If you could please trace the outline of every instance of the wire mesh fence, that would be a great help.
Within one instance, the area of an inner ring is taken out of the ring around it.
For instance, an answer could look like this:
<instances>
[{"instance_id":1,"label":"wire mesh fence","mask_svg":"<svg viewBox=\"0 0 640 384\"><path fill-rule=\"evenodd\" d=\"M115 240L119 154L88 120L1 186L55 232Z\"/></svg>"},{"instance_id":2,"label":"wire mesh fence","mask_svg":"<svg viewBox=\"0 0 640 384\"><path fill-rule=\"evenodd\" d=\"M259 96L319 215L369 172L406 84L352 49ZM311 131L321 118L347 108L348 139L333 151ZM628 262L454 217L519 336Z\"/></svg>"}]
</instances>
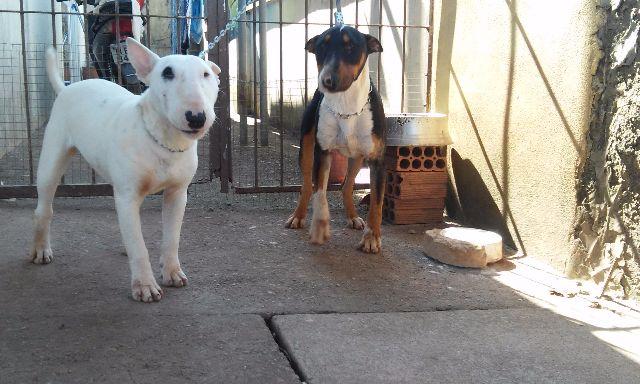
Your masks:
<instances>
[{"instance_id":1,"label":"wire mesh fence","mask_svg":"<svg viewBox=\"0 0 640 384\"><path fill-rule=\"evenodd\" d=\"M297 163L301 115L317 86L315 57L304 50L305 41L333 25L335 0L239 0L221 1L205 0L205 16L194 18L182 14L177 0L163 2L147 2L139 14L144 23L140 35L140 40L161 56L172 53L198 53L206 41L184 45L184 21L189 20L205 20L206 37L212 38L240 9L247 11L240 18L237 26L208 56L223 68L221 94L217 108L218 123L207 137L198 143L199 167L194 182L206 183L216 176L229 179L236 192L295 191L300 181ZM49 45L57 46L64 78L69 83L96 77L122 83L122 69L110 59L111 52L95 53L95 40L89 39L93 13L86 6L50 0L7 0L0 4L0 32L5 32L6 42L0 43L0 197L34 196L38 162L44 130L55 96L46 75L44 53ZM370 76L379 89L387 112L420 112L428 109L431 72L431 35L429 20L432 16L433 0L346 0L342 2L345 22L379 39L385 50L383 54L371 56L369 60ZM64 186L83 187L73 189L71 194L87 195L109 193L109 188L90 188L105 183L80 156L76 154L62 180ZM122 30L110 30L115 35L129 33L125 26ZM69 114L74 113L74 105L68 105ZM120 4L131 0L108 0ZM121 24L116 22L114 29L122 29ZM228 189L223 179L222 190Z\"/></svg>"}]
</instances>

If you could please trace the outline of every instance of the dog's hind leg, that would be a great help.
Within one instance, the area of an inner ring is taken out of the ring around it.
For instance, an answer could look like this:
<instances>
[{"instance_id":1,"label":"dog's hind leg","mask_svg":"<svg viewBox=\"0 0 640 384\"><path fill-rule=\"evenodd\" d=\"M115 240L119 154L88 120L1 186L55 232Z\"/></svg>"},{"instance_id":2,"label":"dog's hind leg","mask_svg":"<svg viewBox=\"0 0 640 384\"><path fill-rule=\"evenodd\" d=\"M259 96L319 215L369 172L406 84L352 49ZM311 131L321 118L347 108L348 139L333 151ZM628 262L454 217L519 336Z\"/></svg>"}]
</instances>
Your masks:
<instances>
[{"instance_id":1,"label":"dog's hind leg","mask_svg":"<svg viewBox=\"0 0 640 384\"><path fill-rule=\"evenodd\" d=\"M53 213L53 209L52 204L57 187L68 165L71 158L76 151L73 147L69 146L64 135L50 123L46 129L37 171L37 181L38 201L34 216L35 227L33 244L30 256L33 263L38 264L49 264L52 260L52 253L50 245L50 225Z\"/></svg>"},{"instance_id":2,"label":"dog's hind leg","mask_svg":"<svg viewBox=\"0 0 640 384\"><path fill-rule=\"evenodd\" d=\"M114 195L119 225L126 250L128 255L131 272L131 278L132 296L134 300L146 302L159 301L162 297L162 290L156 281L149 260L148 250L145 245L141 229L140 207L145 196L140 196L137 192L121 191L114 187Z\"/></svg>"},{"instance_id":3,"label":"dog's hind leg","mask_svg":"<svg viewBox=\"0 0 640 384\"><path fill-rule=\"evenodd\" d=\"M364 220L360 217L359 217L354 204L353 197L353 188L355 183L355 179L362 166L363 160L363 156L358 156L354 158L349 158L347 174L342 189L343 201L347 219L347 226L351 228L362 230L365 226Z\"/></svg>"},{"instance_id":4,"label":"dog's hind leg","mask_svg":"<svg viewBox=\"0 0 640 384\"><path fill-rule=\"evenodd\" d=\"M384 172L384 165L383 160L373 158L370 162L370 186L371 190L368 222L361 240L359 246L361 250L367 253L378 253L381 249L381 231L382 211L386 180Z\"/></svg>"},{"instance_id":5,"label":"dog's hind leg","mask_svg":"<svg viewBox=\"0 0 640 384\"><path fill-rule=\"evenodd\" d=\"M319 158L317 162L314 166L314 170L316 183L315 193L313 197L313 212L312 221L310 229L310 239L313 244L321 244L330 238L330 227L329 222L330 218L326 192L327 192L328 181L332 158L329 151L324 150L319 152Z\"/></svg>"},{"instance_id":6,"label":"dog's hind leg","mask_svg":"<svg viewBox=\"0 0 640 384\"><path fill-rule=\"evenodd\" d=\"M178 256L178 251L181 227L184 215L187 199L187 187L164 190L162 215L163 229L163 235L161 255L162 277L162 281L163 285L168 286L181 287L187 285L187 278L181 268Z\"/></svg>"}]
</instances>

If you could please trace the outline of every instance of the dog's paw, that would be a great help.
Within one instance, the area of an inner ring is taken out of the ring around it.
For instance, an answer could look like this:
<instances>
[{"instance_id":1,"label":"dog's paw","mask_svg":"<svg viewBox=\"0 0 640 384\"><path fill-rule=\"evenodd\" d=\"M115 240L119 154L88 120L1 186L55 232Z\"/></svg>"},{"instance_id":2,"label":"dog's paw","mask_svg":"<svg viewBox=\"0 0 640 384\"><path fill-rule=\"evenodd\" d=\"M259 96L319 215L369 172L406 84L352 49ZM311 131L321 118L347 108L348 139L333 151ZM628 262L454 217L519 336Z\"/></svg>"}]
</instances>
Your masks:
<instances>
[{"instance_id":1,"label":"dog's paw","mask_svg":"<svg viewBox=\"0 0 640 384\"><path fill-rule=\"evenodd\" d=\"M162 290L153 277L147 279L134 279L132 282L132 297L134 300L149 303L156 301L160 301L163 294Z\"/></svg>"},{"instance_id":2,"label":"dog's paw","mask_svg":"<svg viewBox=\"0 0 640 384\"><path fill-rule=\"evenodd\" d=\"M166 286L177 287L182 287L187 285L188 281L186 276L180 267L176 267L169 269L170 268L163 269L162 274L162 285Z\"/></svg>"},{"instance_id":3,"label":"dog's paw","mask_svg":"<svg viewBox=\"0 0 640 384\"><path fill-rule=\"evenodd\" d=\"M357 216L356 217L350 218L347 219L347 227L350 228L359 230L363 230L365 227L365 223L364 221L361 217Z\"/></svg>"},{"instance_id":4,"label":"dog's paw","mask_svg":"<svg viewBox=\"0 0 640 384\"><path fill-rule=\"evenodd\" d=\"M366 253L379 253L381 249L381 235L375 235L372 230L366 226L365 231L359 244L359 249Z\"/></svg>"},{"instance_id":5,"label":"dog's paw","mask_svg":"<svg viewBox=\"0 0 640 384\"><path fill-rule=\"evenodd\" d=\"M294 214L287 219L286 224L285 223L286 228L295 229L299 229L304 228L305 224L305 217L299 217Z\"/></svg>"},{"instance_id":6,"label":"dog's paw","mask_svg":"<svg viewBox=\"0 0 640 384\"><path fill-rule=\"evenodd\" d=\"M48 264L52 262L52 252L50 248L34 248L31 252L31 262L35 264Z\"/></svg>"},{"instance_id":7,"label":"dog's paw","mask_svg":"<svg viewBox=\"0 0 640 384\"><path fill-rule=\"evenodd\" d=\"M312 244L322 244L329 239L330 235L330 226L328 220L320 219L322 220L314 220L311 225L310 230L310 240Z\"/></svg>"}]
</instances>

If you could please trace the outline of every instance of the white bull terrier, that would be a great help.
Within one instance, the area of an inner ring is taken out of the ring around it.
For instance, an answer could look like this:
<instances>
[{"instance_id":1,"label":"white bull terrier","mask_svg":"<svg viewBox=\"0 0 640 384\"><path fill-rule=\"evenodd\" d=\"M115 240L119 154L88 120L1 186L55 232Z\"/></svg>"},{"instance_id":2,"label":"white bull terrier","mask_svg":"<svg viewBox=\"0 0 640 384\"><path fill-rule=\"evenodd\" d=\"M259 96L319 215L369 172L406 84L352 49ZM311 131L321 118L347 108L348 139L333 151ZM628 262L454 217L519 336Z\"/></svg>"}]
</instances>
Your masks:
<instances>
[{"instance_id":1,"label":"white bull terrier","mask_svg":"<svg viewBox=\"0 0 640 384\"><path fill-rule=\"evenodd\" d=\"M154 276L142 234L139 209L146 195L163 191L163 235L160 259L163 285L181 287L188 283L178 258L179 237L187 198L187 188L197 168L197 140L203 137L215 120L214 106L218 93L220 68L214 63L192 56L171 55L161 58L130 37L127 41L129 57L138 76L149 88L141 95L135 95L114 83L98 79L81 81L65 87L57 68L56 51L51 47L47 52L47 73L57 96L46 129L37 174L38 203L35 212L35 233L31 257L34 264L51 263L50 224L53 212L52 203L57 186L73 154L78 150L95 171L112 184L120 229L130 262L132 295L135 300L146 302L159 301L163 293Z\"/></svg>"}]
</instances>

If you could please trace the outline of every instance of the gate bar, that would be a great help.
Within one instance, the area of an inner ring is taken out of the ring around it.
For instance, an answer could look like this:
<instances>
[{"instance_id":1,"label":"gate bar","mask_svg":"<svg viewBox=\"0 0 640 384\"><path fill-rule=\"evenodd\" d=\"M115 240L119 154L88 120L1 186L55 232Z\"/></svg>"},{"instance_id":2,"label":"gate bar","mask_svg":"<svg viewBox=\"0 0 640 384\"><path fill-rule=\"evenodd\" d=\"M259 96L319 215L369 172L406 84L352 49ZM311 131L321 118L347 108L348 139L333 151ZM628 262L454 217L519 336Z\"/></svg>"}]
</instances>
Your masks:
<instances>
[{"instance_id":1,"label":"gate bar","mask_svg":"<svg viewBox=\"0 0 640 384\"><path fill-rule=\"evenodd\" d=\"M300 192L301 188L301 185L287 185L283 186L270 186L248 187L234 187L234 193L239 194L246 194L269 193L281 193ZM340 191L342 188L342 184L329 184L327 187L327 191ZM365 190L370 188L370 184L354 184L354 190Z\"/></svg>"},{"instance_id":2,"label":"gate bar","mask_svg":"<svg viewBox=\"0 0 640 384\"><path fill-rule=\"evenodd\" d=\"M34 171L33 162L32 141L31 122L30 107L29 84L27 66L27 57L26 44L25 29L24 6L24 0L20 0L20 14L21 30L22 62L22 68L24 84L24 90L25 104L27 128L28 151L29 159L29 181L32 186L34 183Z\"/></svg>"}]
</instances>

